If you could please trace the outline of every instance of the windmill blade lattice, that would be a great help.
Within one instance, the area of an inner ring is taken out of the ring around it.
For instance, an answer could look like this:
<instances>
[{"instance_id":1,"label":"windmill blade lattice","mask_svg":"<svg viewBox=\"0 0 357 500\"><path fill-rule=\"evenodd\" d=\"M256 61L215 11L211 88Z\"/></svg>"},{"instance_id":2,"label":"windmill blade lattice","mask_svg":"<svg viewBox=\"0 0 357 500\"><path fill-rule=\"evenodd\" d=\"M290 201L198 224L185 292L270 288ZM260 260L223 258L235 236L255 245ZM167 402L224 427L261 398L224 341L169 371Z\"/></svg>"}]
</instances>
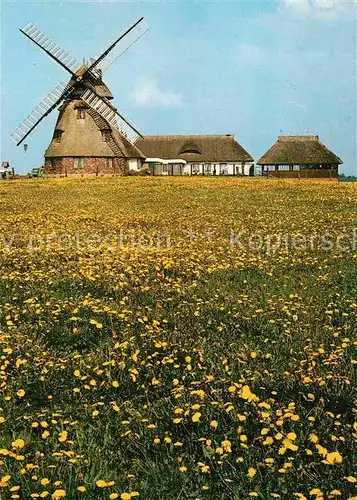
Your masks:
<instances>
[{"instance_id":1,"label":"windmill blade lattice","mask_svg":"<svg viewBox=\"0 0 357 500\"><path fill-rule=\"evenodd\" d=\"M119 57L125 52L138 40L149 30L149 27L145 20L142 18L124 33L118 40L118 41L108 47L103 53L104 57L97 64L94 62L93 69L89 69L95 73L98 69L104 72ZM101 58L103 56L99 56L97 60Z\"/></svg>"},{"instance_id":2,"label":"windmill blade lattice","mask_svg":"<svg viewBox=\"0 0 357 500\"><path fill-rule=\"evenodd\" d=\"M19 145L30 133L42 119L50 113L69 93L72 89L72 85L61 82L60 84L56 85L34 109L21 123L11 134L10 137Z\"/></svg>"},{"instance_id":3,"label":"windmill blade lattice","mask_svg":"<svg viewBox=\"0 0 357 500\"><path fill-rule=\"evenodd\" d=\"M114 108L88 88L81 96L81 97L90 107L94 109L112 126L117 129L133 144L138 138L142 136L123 116L113 109Z\"/></svg>"},{"instance_id":4,"label":"windmill blade lattice","mask_svg":"<svg viewBox=\"0 0 357 500\"><path fill-rule=\"evenodd\" d=\"M11 137L19 146L24 140L49 113L53 110L66 98L70 98L74 90L80 90L79 94L90 107L98 112L110 125L121 133L131 142L135 142L141 135L111 104L105 97L98 93L96 89L102 82L102 72L148 30L147 24L140 18L123 33L88 67L84 67L79 76L79 71L83 66L67 51L39 29L33 23L29 23L21 32L71 74L72 78L68 84L61 83L52 89L42 101L18 127L11 133ZM93 76L97 76L97 81L93 83ZM87 89L83 92L83 85Z\"/></svg>"},{"instance_id":5,"label":"windmill blade lattice","mask_svg":"<svg viewBox=\"0 0 357 500\"><path fill-rule=\"evenodd\" d=\"M26 27L20 30L24 34L29 38L37 45L39 46L61 65L63 67L73 75L75 75L77 70L81 67L81 64L66 50L58 44L52 39L44 33L33 24L29 23Z\"/></svg>"}]
</instances>

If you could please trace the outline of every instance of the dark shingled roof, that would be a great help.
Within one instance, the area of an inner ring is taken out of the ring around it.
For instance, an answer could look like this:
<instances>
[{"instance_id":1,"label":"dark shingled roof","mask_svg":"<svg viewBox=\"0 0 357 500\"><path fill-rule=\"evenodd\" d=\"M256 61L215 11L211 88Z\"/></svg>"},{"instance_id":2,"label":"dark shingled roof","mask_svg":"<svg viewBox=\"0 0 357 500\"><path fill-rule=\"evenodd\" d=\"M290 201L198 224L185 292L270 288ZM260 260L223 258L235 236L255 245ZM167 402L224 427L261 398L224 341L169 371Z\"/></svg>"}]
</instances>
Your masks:
<instances>
[{"instance_id":1,"label":"dark shingled roof","mask_svg":"<svg viewBox=\"0 0 357 500\"><path fill-rule=\"evenodd\" d=\"M306 165L339 164L343 163L341 159L333 153L319 140L319 136L279 136L277 142L256 162L260 165Z\"/></svg>"},{"instance_id":2,"label":"dark shingled roof","mask_svg":"<svg viewBox=\"0 0 357 500\"><path fill-rule=\"evenodd\" d=\"M148 158L175 159L180 158L192 163L218 162L250 162L254 160L235 139L233 135L182 135L160 136L146 136L137 140L135 144L143 153Z\"/></svg>"}]
</instances>

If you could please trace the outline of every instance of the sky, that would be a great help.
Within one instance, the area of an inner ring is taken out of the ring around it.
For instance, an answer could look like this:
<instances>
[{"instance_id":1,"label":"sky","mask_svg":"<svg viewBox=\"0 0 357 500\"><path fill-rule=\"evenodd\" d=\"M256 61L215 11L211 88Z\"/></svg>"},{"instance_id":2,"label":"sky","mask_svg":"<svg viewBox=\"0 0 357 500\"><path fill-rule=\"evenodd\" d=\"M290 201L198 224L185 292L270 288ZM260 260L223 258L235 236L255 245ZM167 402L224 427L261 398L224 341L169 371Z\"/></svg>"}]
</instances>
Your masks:
<instances>
[{"instance_id":1,"label":"sky","mask_svg":"<svg viewBox=\"0 0 357 500\"><path fill-rule=\"evenodd\" d=\"M9 138L11 132L58 82L68 80L67 72L18 31L31 21L80 61L97 56L134 21L143 16L151 29L113 64L103 75L114 96L113 104L144 134L235 134L237 140L257 161L276 140L279 135L316 135L343 160L342 173L357 176L356 144L356 2L337 0L184 1L61 1L1 1L1 160L9 160L18 172L25 172L43 163L43 154L51 139L58 112L54 110L26 140L27 151Z\"/></svg>"}]
</instances>

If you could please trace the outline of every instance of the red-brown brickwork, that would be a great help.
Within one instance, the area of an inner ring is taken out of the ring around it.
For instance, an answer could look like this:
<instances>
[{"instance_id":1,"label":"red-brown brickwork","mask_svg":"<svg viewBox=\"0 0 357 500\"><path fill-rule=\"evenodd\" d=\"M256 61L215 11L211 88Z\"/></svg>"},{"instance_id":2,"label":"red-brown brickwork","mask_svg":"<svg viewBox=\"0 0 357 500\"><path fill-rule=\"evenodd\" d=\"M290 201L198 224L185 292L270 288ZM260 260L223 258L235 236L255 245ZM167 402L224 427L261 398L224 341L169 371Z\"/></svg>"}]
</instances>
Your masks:
<instances>
[{"instance_id":1,"label":"red-brown brickwork","mask_svg":"<svg viewBox=\"0 0 357 500\"><path fill-rule=\"evenodd\" d=\"M128 164L125 158L84 157L76 160L72 157L60 157L56 158L45 158L44 174L50 176L62 177L71 176L83 176L92 175L96 176L113 175L128 175Z\"/></svg>"}]
</instances>

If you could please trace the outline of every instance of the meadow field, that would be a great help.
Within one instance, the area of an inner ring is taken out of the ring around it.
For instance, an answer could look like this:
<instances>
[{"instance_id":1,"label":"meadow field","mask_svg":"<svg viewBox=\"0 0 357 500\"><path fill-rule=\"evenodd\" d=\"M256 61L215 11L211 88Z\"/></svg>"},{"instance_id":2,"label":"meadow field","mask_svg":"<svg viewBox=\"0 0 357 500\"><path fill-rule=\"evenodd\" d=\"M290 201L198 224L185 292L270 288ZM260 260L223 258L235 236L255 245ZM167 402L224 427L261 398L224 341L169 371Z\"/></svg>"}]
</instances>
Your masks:
<instances>
[{"instance_id":1,"label":"meadow field","mask_svg":"<svg viewBox=\"0 0 357 500\"><path fill-rule=\"evenodd\" d=\"M350 183L226 178L125 178L15 180L0 183L0 500L41 498L56 499L214 499L357 500L357 405L356 382L357 358L357 184Z\"/></svg>"}]
</instances>

